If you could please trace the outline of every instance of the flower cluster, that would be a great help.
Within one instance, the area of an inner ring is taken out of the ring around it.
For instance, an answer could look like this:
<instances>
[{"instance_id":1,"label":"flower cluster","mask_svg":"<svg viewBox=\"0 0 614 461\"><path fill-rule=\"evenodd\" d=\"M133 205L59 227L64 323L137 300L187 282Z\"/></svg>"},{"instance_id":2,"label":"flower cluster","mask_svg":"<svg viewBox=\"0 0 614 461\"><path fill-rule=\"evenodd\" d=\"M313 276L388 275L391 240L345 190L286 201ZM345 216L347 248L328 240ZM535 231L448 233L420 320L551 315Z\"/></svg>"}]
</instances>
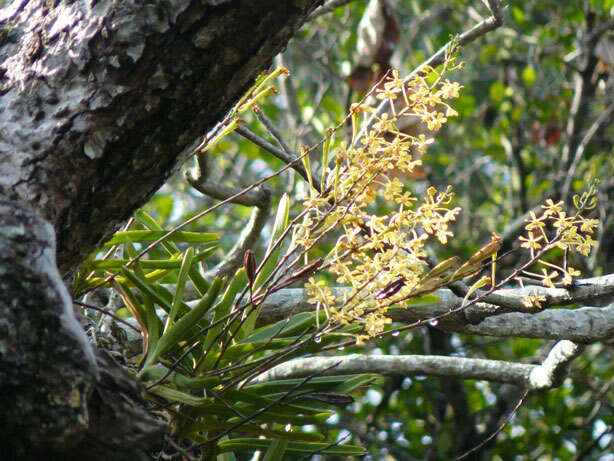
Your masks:
<instances>
[{"instance_id":1,"label":"flower cluster","mask_svg":"<svg viewBox=\"0 0 614 461\"><path fill-rule=\"evenodd\" d=\"M449 207L453 197L451 187L439 192L431 186L423 198L414 197L398 177L411 174L421 163L420 155L433 140L425 134L410 135L398 128L406 117L416 119L426 126L431 134L456 113L446 101L459 95L460 85L443 79L431 68L426 68L407 81L400 80L396 70L377 92L377 99L386 101L390 107L389 113L378 116L373 108L363 104L352 105L353 136L350 144L342 143L333 153L329 163L327 154L323 156L322 191L314 191L304 204L308 212L295 235L295 241L308 250L327 234L340 230L341 234L326 259L327 263L337 282L351 288L336 297L325 284L312 278L305 286L311 302L324 309L334 324L363 324L365 333L357 336L359 342L380 333L391 320L385 315L389 305L425 291L425 244L432 236L444 245L452 235L449 226L461 209ZM394 204L394 211L387 214L376 214L375 207L378 197ZM367 132L360 135L357 129L371 115L375 120ZM429 77L435 76L435 83L429 83Z\"/></svg>"},{"instance_id":2,"label":"flower cluster","mask_svg":"<svg viewBox=\"0 0 614 461\"><path fill-rule=\"evenodd\" d=\"M560 279L564 286L570 286L574 277L580 275L580 271L569 265L568 256L569 252L575 252L584 256L588 256L591 250L598 243L591 237L598 225L598 220L584 217L583 213L595 207L597 190L595 182L583 194L574 196L575 213L569 217L563 208L563 202L554 203L553 199L548 199L542 207L545 212L538 218L532 211L525 227L527 235L519 237L522 247L529 250L532 261L536 261L541 266L541 273L535 273L526 270L522 273L538 280L546 287L554 288L556 280ZM523 297L522 303L526 307L539 309L546 300L544 296L533 294ZM554 248L564 250L564 261L561 265L548 261L541 257Z\"/></svg>"},{"instance_id":3,"label":"flower cluster","mask_svg":"<svg viewBox=\"0 0 614 461\"><path fill-rule=\"evenodd\" d=\"M451 206L453 195L451 188L439 191L430 186L422 198L414 196L399 177L411 177L412 172L421 165L421 155L433 140L430 136L455 113L448 103L449 99L458 97L461 86L446 79L428 66L408 80L400 79L396 70L376 92L376 98L385 102L389 110L383 114L366 104L354 104L351 109L352 131L351 143L343 142L329 155L333 132L329 131L323 150L321 190L311 189L311 196L304 201L305 212L302 224L295 229L294 240L306 253L326 236L333 234L338 236L322 267L327 267L339 284L350 288L333 292L324 281L311 277L305 287L311 303L324 310L333 325L361 325L363 330L355 335L358 344L381 333L392 320L386 314L391 305L405 306L407 299L428 293L456 281L479 275L488 261L492 261L491 277L484 276L471 285L461 307L468 305L469 297L488 284L490 292L510 280L523 274L539 280L551 288L558 277L567 287L579 272L568 264L567 255L571 251L587 256L596 242L591 238L598 221L581 215L596 205L596 188L592 185L587 192L573 199L577 212L569 217L560 202L547 201L539 218L532 212L520 245L530 253L530 261L502 282L495 281L495 262L503 240L494 232L491 241L463 263L458 257L449 258L428 271L425 247L430 238L446 244L453 235L450 226L461 209ZM534 293L521 299L526 308L542 309L547 299L542 295ZM545 253L557 248L565 251L565 263L558 265L544 259ZM408 133L400 128L407 117L419 121L424 128L421 133ZM394 205L391 212L378 214L382 200ZM543 265L541 275L524 270L536 263ZM368 126L367 132L359 133L358 126Z\"/></svg>"}]
</instances>

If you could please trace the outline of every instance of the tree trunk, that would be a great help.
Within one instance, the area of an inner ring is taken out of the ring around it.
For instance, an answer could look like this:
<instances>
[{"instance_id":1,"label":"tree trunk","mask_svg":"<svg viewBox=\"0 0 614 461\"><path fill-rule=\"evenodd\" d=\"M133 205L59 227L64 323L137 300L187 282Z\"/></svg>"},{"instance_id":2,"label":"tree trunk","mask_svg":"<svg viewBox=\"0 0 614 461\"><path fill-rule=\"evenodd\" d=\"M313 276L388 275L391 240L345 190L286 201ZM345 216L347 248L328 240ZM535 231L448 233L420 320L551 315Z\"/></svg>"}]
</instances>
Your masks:
<instances>
[{"instance_id":1,"label":"tree trunk","mask_svg":"<svg viewBox=\"0 0 614 461\"><path fill-rule=\"evenodd\" d=\"M104 354L93 351L73 313L71 300L60 275L66 276L164 183L188 156L194 143L220 120L236 100L284 46L320 0L268 1L191 0L125 1L20 0L0 11L0 401L3 409L0 419L0 441L9 458L31 459L61 457L68 450L77 458L139 459L155 448L165 427L146 413L138 384Z\"/></svg>"}]
</instances>

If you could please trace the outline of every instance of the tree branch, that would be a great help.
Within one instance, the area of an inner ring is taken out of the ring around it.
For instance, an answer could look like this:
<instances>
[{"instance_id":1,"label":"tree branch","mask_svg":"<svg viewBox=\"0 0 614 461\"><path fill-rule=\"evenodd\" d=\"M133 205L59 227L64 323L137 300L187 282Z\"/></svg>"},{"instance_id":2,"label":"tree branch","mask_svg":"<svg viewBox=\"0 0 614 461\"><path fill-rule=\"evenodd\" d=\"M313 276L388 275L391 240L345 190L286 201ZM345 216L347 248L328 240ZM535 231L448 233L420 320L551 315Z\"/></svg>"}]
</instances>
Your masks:
<instances>
[{"instance_id":1,"label":"tree branch","mask_svg":"<svg viewBox=\"0 0 614 461\"><path fill-rule=\"evenodd\" d=\"M228 277L233 275L239 267L247 250L253 248L269 216L271 208L271 194L269 190L261 186L250 190L230 200L233 203L248 206L255 206L248 223L240 235L237 242L220 263L212 270L207 275L212 277L216 275L220 277ZM241 189L210 181L208 178L210 170L208 152L199 152L196 157L196 167L191 171L186 172L185 177L189 184L201 193L219 200L225 200L238 194Z\"/></svg>"},{"instance_id":2,"label":"tree branch","mask_svg":"<svg viewBox=\"0 0 614 461\"><path fill-rule=\"evenodd\" d=\"M579 345L567 340L563 340L556 343L542 364L532 369L528 378L529 384L529 389L533 390L537 389L541 390L548 389L559 386L567 375L568 369L571 362L583 352L584 346Z\"/></svg>"},{"instance_id":3,"label":"tree branch","mask_svg":"<svg viewBox=\"0 0 614 461\"><path fill-rule=\"evenodd\" d=\"M614 111L614 102L611 102L608 106L593 123L577 146L574 157L568 170L567 169L563 188L562 197L567 197L571 189L571 184L572 182L585 150L587 146L595 135L603 125L607 121L611 122L611 116Z\"/></svg>"},{"instance_id":4,"label":"tree branch","mask_svg":"<svg viewBox=\"0 0 614 461\"><path fill-rule=\"evenodd\" d=\"M308 182L308 176L303 164L298 156L287 153L260 137L244 126L240 125L234 130L239 134L284 162L296 171ZM321 190L319 179L314 175L312 175L313 185L317 190Z\"/></svg>"},{"instance_id":5,"label":"tree branch","mask_svg":"<svg viewBox=\"0 0 614 461\"><path fill-rule=\"evenodd\" d=\"M477 325L451 325L446 322L440 322L439 326L444 329L463 333L499 337L518 337L562 340L566 339L580 343L589 343L611 339L614 334L614 303L606 307L585 307L574 309L560 309L543 311L536 314L508 313L494 316L485 319Z\"/></svg>"},{"instance_id":6,"label":"tree branch","mask_svg":"<svg viewBox=\"0 0 614 461\"><path fill-rule=\"evenodd\" d=\"M252 383L262 383L276 380L302 378L326 370L323 375L332 376L373 373L389 376L418 376L422 375L466 379L474 379L514 384L533 390L546 390L560 385L567 372L568 365L582 352L583 348L569 341L561 341L555 345L541 365L534 365L492 360L442 356L416 355L370 355L354 354L338 357L315 357L296 359L277 366L258 376Z\"/></svg>"},{"instance_id":7,"label":"tree branch","mask_svg":"<svg viewBox=\"0 0 614 461\"><path fill-rule=\"evenodd\" d=\"M355 0L330 0L325 4L314 10L308 18L308 21L310 21L321 15L334 11L337 8L345 5Z\"/></svg>"},{"instance_id":8,"label":"tree branch","mask_svg":"<svg viewBox=\"0 0 614 461\"><path fill-rule=\"evenodd\" d=\"M589 343L610 338L614 333L614 304L604 307L585 307L574 309L543 310L539 312L510 312L498 305L482 302L468 308L458 314L453 315L439 321L438 327L448 331L502 337L520 337L554 339L567 339L583 343ZM606 299L614 295L614 274L576 281L571 289L532 286L514 290L499 290L491 294L489 299L499 301L505 306L519 303L523 295L536 294L546 296L545 306L560 306L578 303L594 302L601 298ZM307 302L308 297L302 289L285 289L272 294L264 301L259 319L260 324L268 324L287 318L300 312L311 312L315 307ZM390 317L396 322L407 324L421 320L442 316L461 305L462 299L445 288L434 293L440 298L437 303L410 306L406 309L402 308L394 308L389 311ZM344 288L337 288L332 291L337 295L341 295Z\"/></svg>"}]
</instances>

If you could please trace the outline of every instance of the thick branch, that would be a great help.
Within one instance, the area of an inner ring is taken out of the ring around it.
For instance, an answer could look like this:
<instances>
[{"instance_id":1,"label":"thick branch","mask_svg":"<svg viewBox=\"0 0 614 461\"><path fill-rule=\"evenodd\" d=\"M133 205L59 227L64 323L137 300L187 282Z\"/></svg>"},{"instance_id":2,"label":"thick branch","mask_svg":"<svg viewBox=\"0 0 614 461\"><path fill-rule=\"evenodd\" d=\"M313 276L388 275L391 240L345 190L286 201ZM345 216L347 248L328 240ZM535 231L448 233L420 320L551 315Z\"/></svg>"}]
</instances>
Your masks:
<instances>
[{"instance_id":1,"label":"thick branch","mask_svg":"<svg viewBox=\"0 0 614 461\"><path fill-rule=\"evenodd\" d=\"M576 309L566 309L548 310L535 314L508 313L490 317L475 325L468 324L456 326L441 322L441 328L464 333L501 337L518 337L552 339L567 339L579 343L589 343L608 340L614 337L614 303L606 307L584 307Z\"/></svg>"},{"instance_id":2,"label":"thick branch","mask_svg":"<svg viewBox=\"0 0 614 461\"><path fill-rule=\"evenodd\" d=\"M254 382L261 383L275 380L301 378L317 373L337 376L341 375L374 373L389 376L418 376L422 375L466 379L473 379L514 384L533 390L544 390L560 385L569 365L581 352L582 348L568 341L561 341L555 345L542 364L534 365L492 360L442 356L416 355L370 355L354 354L338 357L314 357L298 359L279 365L259 376Z\"/></svg>"},{"instance_id":3,"label":"thick branch","mask_svg":"<svg viewBox=\"0 0 614 461\"><path fill-rule=\"evenodd\" d=\"M571 362L583 352L584 347L569 341L564 340L556 343L540 366L534 367L529 376L529 389L548 389L559 386L567 375L568 369Z\"/></svg>"},{"instance_id":4,"label":"thick branch","mask_svg":"<svg viewBox=\"0 0 614 461\"><path fill-rule=\"evenodd\" d=\"M229 277L233 275L241 264L245 253L249 249L253 248L269 216L271 207L271 195L269 190L262 186L247 191L231 200L232 203L255 207L251 214L249 221L241 233L236 243L221 262L207 275L212 278L216 275L220 277ZM208 153L202 152L197 154L195 168L190 172L186 172L185 177L189 184L197 190L204 194L219 200L226 200L240 193L241 189L212 182L209 178L210 169Z\"/></svg>"},{"instance_id":5,"label":"thick branch","mask_svg":"<svg viewBox=\"0 0 614 461\"><path fill-rule=\"evenodd\" d=\"M460 313L447 317L438 323L438 327L450 331L501 337L520 337L554 339L567 339L581 343L587 343L609 339L614 335L614 304L604 307L585 307L574 309L564 309L544 310L540 312L510 312L494 304L478 303ZM504 306L519 302L523 295L538 293L547 297L546 306L559 306L577 303L593 302L601 298L607 299L614 295L614 273L610 275L576 281L572 289L533 287L527 287L523 290L500 290L492 294L490 299L502 301ZM314 307L307 302L307 297L302 289L284 289L269 296L263 304L259 320L263 325L287 318L297 313L314 311ZM395 322L408 324L421 320L442 316L461 305L462 299L456 296L449 290L440 290L435 293L439 298L439 302L392 309L389 314ZM342 289L336 288L340 295Z\"/></svg>"},{"instance_id":6,"label":"thick branch","mask_svg":"<svg viewBox=\"0 0 614 461\"><path fill-rule=\"evenodd\" d=\"M93 3L63 0L52 2L33 0L18 3L16 12L1 26L10 31L0 47L1 90L0 95L2 135L0 139L0 184L16 198L26 201L52 223L58 236L58 259L63 273L69 272L122 222L151 196L191 153L195 141L214 126L251 84L260 71L267 67L321 0L269 1L204 2L200 0L169 0L154 2L101 0Z\"/></svg>"},{"instance_id":7,"label":"thick branch","mask_svg":"<svg viewBox=\"0 0 614 461\"><path fill-rule=\"evenodd\" d=\"M374 373L389 376L419 376L424 375L442 377L453 377L465 379L475 379L511 383L521 385L525 383L532 369L533 365L518 364L501 361L441 356L419 355L372 355L352 354L338 357L314 357L298 359L279 365L258 377L255 382L259 383L283 379L289 379L305 377L329 367L333 367L323 375L336 375Z\"/></svg>"},{"instance_id":8,"label":"thick branch","mask_svg":"<svg viewBox=\"0 0 614 461\"><path fill-rule=\"evenodd\" d=\"M72 451L76 459L138 459L153 448L162 426L139 407L140 392L134 379L98 359L98 371L94 354L73 314L71 301L55 262L54 230L58 240L57 258L62 273L69 273L128 216L151 196L191 153L196 140L213 127L269 64L321 0L204 2L200 0L123 1L21 0L0 11L0 195L0 361L0 443L8 459L51 459L54 454Z\"/></svg>"},{"instance_id":9,"label":"thick branch","mask_svg":"<svg viewBox=\"0 0 614 461\"><path fill-rule=\"evenodd\" d=\"M0 444L6 459L52 459L50 447L58 451L70 451L76 459L87 459L100 449L108 454L107 460L120 459L119 453L126 458L138 459L137 453L143 454L152 448L164 427L144 410L138 385L134 379L105 356L94 357L94 352L74 314L70 297L55 264L54 236L52 227L37 214L16 204L0 200L0 381Z\"/></svg>"}]
</instances>

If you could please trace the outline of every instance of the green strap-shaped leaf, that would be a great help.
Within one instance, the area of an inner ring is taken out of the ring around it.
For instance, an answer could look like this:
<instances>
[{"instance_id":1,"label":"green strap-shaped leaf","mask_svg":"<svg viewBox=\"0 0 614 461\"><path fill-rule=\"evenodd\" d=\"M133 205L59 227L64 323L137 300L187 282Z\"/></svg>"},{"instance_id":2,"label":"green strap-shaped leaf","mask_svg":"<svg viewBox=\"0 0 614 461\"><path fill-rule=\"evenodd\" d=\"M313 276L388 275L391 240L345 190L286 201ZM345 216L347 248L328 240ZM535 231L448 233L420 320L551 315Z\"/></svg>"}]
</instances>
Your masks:
<instances>
[{"instance_id":1,"label":"green strap-shaped leaf","mask_svg":"<svg viewBox=\"0 0 614 461\"><path fill-rule=\"evenodd\" d=\"M138 288L145 294L149 296L168 313L172 307L170 303L162 297L160 295L146 279L142 279L129 269L125 268L122 268L122 272L126 279L136 286Z\"/></svg>"},{"instance_id":2,"label":"green strap-shaped leaf","mask_svg":"<svg viewBox=\"0 0 614 461\"><path fill-rule=\"evenodd\" d=\"M240 268L229 283L221 301L214 307L214 315L213 324L228 315L238 293L246 286L247 280L244 269ZM217 354L213 354L209 349L214 346L213 341L221 342L227 339L226 335L221 335L222 330L226 328L229 336L234 330L225 326L225 322L220 322L208 330L203 346L203 351L207 351L207 355L198 366L197 371L201 372L209 369L217 359ZM238 324L233 324L238 328Z\"/></svg>"},{"instance_id":3,"label":"green strap-shaped leaf","mask_svg":"<svg viewBox=\"0 0 614 461\"><path fill-rule=\"evenodd\" d=\"M324 442L294 442L290 441L286 449L286 453L291 454L307 454L316 452L327 455L354 456L360 456L366 453L365 448L353 445L336 445L332 446ZM270 439L248 438L237 438L229 440L218 442L218 452L221 453L229 451L251 451L268 449L274 440Z\"/></svg>"},{"instance_id":4,"label":"green strap-shaped leaf","mask_svg":"<svg viewBox=\"0 0 614 461\"><path fill-rule=\"evenodd\" d=\"M160 339L156 348L148 360L148 364L153 364L159 356L177 344L189 334L190 330L205 314L212 306L224 281L216 277L213 281L209 289L206 294L197 305L169 328Z\"/></svg>"},{"instance_id":5,"label":"green strap-shaped leaf","mask_svg":"<svg viewBox=\"0 0 614 461\"><path fill-rule=\"evenodd\" d=\"M287 227L288 223L289 209L289 198L287 194L284 194L280 200L277 211L275 220L267 250L265 257L267 259L262 268L259 272L254 283L254 288L260 287L265 281L277 265L277 261L279 256L281 245L277 245L277 249L273 250L275 244Z\"/></svg>"},{"instance_id":6,"label":"green strap-shaped leaf","mask_svg":"<svg viewBox=\"0 0 614 461\"><path fill-rule=\"evenodd\" d=\"M164 382L173 384L179 389L188 390L202 394L205 388L209 388L218 385L221 380L219 376L199 377L189 377L177 371L173 371L169 374L169 368L160 364L155 364L142 369L138 374L139 380L146 382L153 383L165 377Z\"/></svg>"},{"instance_id":7,"label":"green strap-shaped leaf","mask_svg":"<svg viewBox=\"0 0 614 461\"><path fill-rule=\"evenodd\" d=\"M199 408L211 406L213 403L211 398L197 397L170 387L162 385L156 385L147 391L153 394L159 396L172 402L180 403Z\"/></svg>"},{"instance_id":8,"label":"green strap-shaped leaf","mask_svg":"<svg viewBox=\"0 0 614 461\"><path fill-rule=\"evenodd\" d=\"M344 381L333 388L331 392L342 394L348 394L353 391L361 387L367 386L379 378L375 375L364 374L362 375L346 376Z\"/></svg>"},{"instance_id":9,"label":"green strap-shaped leaf","mask_svg":"<svg viewBox=\"0 0 614 461\"><path fill-rule=\"evenodd\" d=\"M260 342L267 341L274 337L281 338L286 338L292 336L297 336L307 330L311 327L316 325L316 313L308 312L303 312L293 316L288 320L284 320L257 330L250 336L240 342ZM321 323L325 322L326 315L323 311L319 313Z\"/></svg>"},{"instance_id":10,"label":"green strap-shaped leaf","mask_svg":"<svg viewBox=\"0 0 614 461\"><path fill-rule=\"evenodd\" d=\"M150 215L143 210L137 210L134 215L137 220L144 226L152 230L156 230L160 231L164 230L162 226ZM181 252L180 251L179 248L171 241L166 240L161 243L170 256Z\"/></svg>"},{"instance_id":11,"label":"green strap-shaped leaf","mask_svg":"<svg viewBox=\"0 0 614 461\"><path fill-rule=\"evenodd\" d=\"M277 461L282 459L285 453L289 443L289 441L284 439L277 439L273 440L264 456L263 461Z\"/></svg>"},{"instance_id":12,"label":"green strap-shaped leaf","mask_svg":"<svg viewBox=\"0 0 614 461\"><path fill-rule=\"evenodd\" d=\"M186 250L175 287L175 291L172 303L171 310L169 311L167 321L163 332L166 333L174 321L178 314L182 301L184 291L188 276L189 269L192 267L192 263L194 252L193 248L191 247Z\"/></svg>"},{"instance_id":13,"label":"green strap-shaped leaf","mask_svg":"<svg viewBox=\"0 0 614 461\"><path fill-rule=\"evenodd\" d=\"M275 399L250 391L229 389L223 394L228 396L233 402L244 402L252 405L256 408L262 408L275 402ZM312 407L304 405L287 404L285 402L283 406L275 407L275 410L282 413L288 412L294 414L302 413L306 415L322 413L322 409L319 407Z\"/></svg>"},{"instance_id":14,"label":"green strap-shaped leaf","mask_svg":"<svg viewBox=\"0 0 614 461\"><path fill-rule=\"evenodd\" d=\"M294 413L285 413L277 410L278 407L275 409L268 410L258 415L255 421L262 422L285 424L289 423L301 425L310 424L316 424L323 423L331 416L332 412L322 412L312 415L302 415ZM221 405L218 407L206 410L218 411L222 414L232 415L226 422L232 424L242 421L242 418L233 414L228 408ZM259 412L262 408L241 404L235 406L242 414L247 416Z\"/></svg>"},{"instance_id":15,"label":"green strap-shaped leaf","mask_svg":"<svg viewBox=\"0 0 614 461\"><path fill-rule=\"evenodd\" d=\"M160 335L161 326L161 322L156 313L153 298L148 294L151 289L151 285L146 281L145 274L140 265L140 261L136 260L132 266L133 274L149 289L144 291L143 292L143 304L145 308L145 320L148 336L148 351L155 348ZM127 239L124 245L124 250L131 259L135 258L137 253L129 238Z\"/></svg>"},{"instance_id":16,"label":"green strap-shaped leaf","mask_svg":"<svg viewBox=\"0 0 614 461\"><path fill-rule=\"evenodd\" d=\"M138 301L134 295L131 290L126 284L116 280L117 284L115 286L122 297L127 307L132 313L137 320L142 329L147 329L146 320L146 313L144 308Z\"/></svg>"},{"instance_id":17,"label":"green strap-shaped leaf","mask_svg":"<svg viewBox=\"0 0 614 461\"><path fill-rule=\"evenodd\" d=\"M115 233L111 240L105 243L104 247L109 247L114 245L123 244L129 240L133 242L153 242L165 236L169 232L164 230L134 230ZM178 231L167 236L163 241L194 243L207 243L217 240L218 235L213 233L202 233Z\"/></svg>"},{"instance_id":18,"label":"green strap-shaped leaf","mask_svg":"<svg viewBox=\"0 0 614 461\"><path fill-rule=\"evenodd\" d=\"M163 259L159 260L141 260L139 261L142 268L150 270L155 269L161 269L165 270L172 269L179 269L182 263L182 259ZM129 262L129 259L112 259L108 260L96 260L91 262L91 268L95 270L107 270L111 271L118 270ZM205 259L215 252L218 247L209 247L194 255L192 263L194 264Z\"/></svg>"},{"instance_id":19,"label":"green strap-shaped leaf","mask_svg":"<svg viewBox=\"0 0 614 461\"><path fill-rule=\"evenodd\" d=\"M350 378L355 377L370 377L372 381L380 376L374 374L366 375L360 375L346 376L348 375L315 377L309 380L301 389L301 391L334 392L339 392L336 386L343 384ZM276 380L260 384L248 385L243 388L263 395L271 396L277 394L281 394L302 383L304 379L295 378L297 379Z\"/></svg>"},{"instance_id":20,"label":"green strap-shaped leaf","mask_svg":"<svg viewBox=\"0 0 614 461\"><path fill-rule=\"evenodd\" d=\"M201 296L204 296L208 289L209 285L194 266L192 267L189 272L190 279ZM163 231L162 226L152 217L143 210L138 210L135 214L135 218L145 226L152 230ZM173 255L180 252L177 246L171 241L166 240L162 242L162 244L169 254Z\"/></svg>"},{"instance_id":21,"label":"green strap-shaped leaf","mask_svg":"<svg viewBox=\"0 0 614 461\"><path fill-rule=\"evenodd\" d=\"M274 246L278 240L283 234L288 225L289 207L289 198L287 194L284 194L279 203L270 241L265 256L265 261L256 277L253 285L254 291L262 286L269 276L277 266L281 248L281 244ZM259 314L260 308L255 308L249 315L243 324L241 329L236 336L236 340L239 341L253 332Z\"/></svg>"}]
</instances>

